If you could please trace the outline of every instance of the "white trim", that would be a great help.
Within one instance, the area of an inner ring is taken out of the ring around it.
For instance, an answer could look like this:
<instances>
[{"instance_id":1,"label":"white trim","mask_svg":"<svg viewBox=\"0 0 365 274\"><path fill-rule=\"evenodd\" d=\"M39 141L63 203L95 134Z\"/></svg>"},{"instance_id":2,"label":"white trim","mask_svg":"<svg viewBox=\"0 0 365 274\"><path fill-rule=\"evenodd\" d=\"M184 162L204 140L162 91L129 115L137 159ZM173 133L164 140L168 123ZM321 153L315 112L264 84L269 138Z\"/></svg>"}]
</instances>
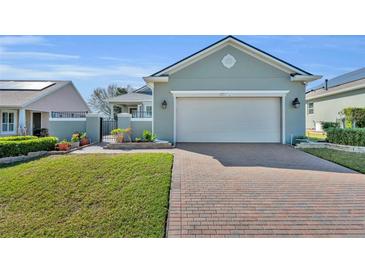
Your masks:
<instances>
[{"instance_id":1,"label":"white trim","mask_svg":"<svg viewBox=\"0 0 365 274\"><path fill-rule=\"evenodd\" d=\"M10 135L17 134L18 126L18 109L0 109L0 135ZM3 126L2 113L4 112L9 113L13 113L14 115L14 130L12 131L4 131L2 130Z\"/></svg>"},{"instance_id":2,"label":"white trim","mask_svg":"<svg viewBox=\"0 0 365 274\"><path fill-rule=\"evenodd\" d=\"M144 81L148 84L148 83L159 82L165 83L168 82L169 78L168 76L146 76L148 77L143 77Z\"/></svg>"},{"instance_id":3,"label":"white trim","mask_svg":"<svg viewBox=\"0 0 365 274\"><path fill-rule=\"evenodd\" d=\"M29 110L30 112L30 123L29 134L32 135L33 135L33 110ZM50 115L49 117L51 117Z\"/></svg>"},{"instance_id":4,"label":"white trim","mask_svg":"<svg viewBox=\"0 0 365 274\"><path fill-rule=\"evenodd\" d=\"M152 134L154 134L154 109L155 109L154 102L154 83L150 83L148 86L151 88L152 94L152 127L151 125L152 130Z\"/></svg>"},{"instance_id":5,"label":"white trim","mask_svg":"<svg viewBox=\"0 0 365 274\"><path fill-rule=\"evenodd\" d=\"M154 77L158 78L159 75L168 74L172 74L196 62L217 51L223 48L228 45L232 46L257 59L275 67L287 73L294 73L305 74L304 72L279 60L251 47L236 40L230 37L220 42L194 55L189 58L178 63L171 67L167 68L163 71L159 72L157 76L149 77L144 78L147 83L147 79L150 81L154 81Z\"/></svg>"},{"instance_id":6,"label":"white trim","mask_svg":"<svg viewBox=\"0 0 365 274\"><path fill-rule=\"evenodd\" d=\"M177 105L176 94L173 93L173 106L174 110L172 111L174 111L173 124L173 142L175 146L176 144L176 113Z\"/></svg>"},{"instance_id":7,"label":"white trim","mask_svg":"<svg viewBox=\"0 0 365 274\"><path fill-rule=\"evenodd\" d=\"M311 75L313 76L307 75L293 75L295 76L291 76L291 81L296 82L304 82L308 83L322 78L322 76L320 75Z\"/></svg>"},{"instance_id":8,"label":"white trim","mask_svg":"<svg viewBox=\"0 0 365 274\"><path fill-rule=\"evenodd\" d=\"M152 121L152 118L131 118L131 121Z\"/></svg>"},{"instance_id":9,"label":"white trim","mask_svg":"<svg viewBox=\"0 0 365 274\"><path fill-rule=\"evenodd\" d=\"M360 84L349 86L351 87L346 87L342 88L334 87L332 89L338 88L339 89L335 91L331 91L331 87L325 94L322 94L310 96L310 94L307 94L306 99L308 101L315 99L329 96L338 94L349 91L360 89L365 87L365 83L360 83ZM312 91L313 93L317 92L317 89L316 91ZM321 90L323 90L322 88Z\"/></svg>"},{"instance_id":10,"label":"white trim","mask_svg":"<svg viewBox=\"0 0 365 274\"><path fill-rule=\"evenodd\" d=\"M282 120L281 118L282 124L281 122L282 131L282 135L281 140L282 138L282 144L285 144L286 142L286 138L285 125L286 121L285 116L285 109L286 111L285 104L285 97L287 96L283 95L285 96L281 96L281 116Z\"/></svg>"},{"instance_id":11,"label":"white trim","mask_svg":"<svg viewBox=\"0 0 365 274\"><path fill-rule=\"evenodd\" d=\"M282 144L286 144L286 130L285 125L286 121L285 114L285 98L287 93L289 93L289 90L259 90L253 91L249 90L245 91L244 90L240 91L203 91L200 90L196 91L171 91L173 97L174 111L173 109L174 114L173 121L173 143L176 144L176 112L177 104L176 99L179 97L223 97L221 98L229 97L281 97L281 136Z\"/></svg>"},{"instance_id":12,"label":"white trim","mask_svg":"<svg viewBox=\"0 0 365 274\"><path fill-rule=\"evenodd\" d=\"M49 118L49 121L86 121L86 118Z\"/></svg>"},{"instance_id":13,"label":"white trim","mask_svg":"<svg viewBox=\"0 0 365 274\"><path fill-rule=\"evenodd\" d=\"M279 97L285 95L290 92L288 91L290 90L234 90L230 91L216 90L198 90L194 91L171 91L172 94L177 97Z\"/></svg>"},{"instance_id":14,"label":"white trim","mask_svg":"<svg viewBox=\"0 0 365 274\"><path fill-rule=\"evenodd\" d=\"M129 103L134 103L139 104L137 103L149 102L153 100L141 99L142 100L136 99L138 100L134 99L124 99L119 101L110 99L110 100L107 101L110 103L118 104Z\"/></svg>"}]
</instances>

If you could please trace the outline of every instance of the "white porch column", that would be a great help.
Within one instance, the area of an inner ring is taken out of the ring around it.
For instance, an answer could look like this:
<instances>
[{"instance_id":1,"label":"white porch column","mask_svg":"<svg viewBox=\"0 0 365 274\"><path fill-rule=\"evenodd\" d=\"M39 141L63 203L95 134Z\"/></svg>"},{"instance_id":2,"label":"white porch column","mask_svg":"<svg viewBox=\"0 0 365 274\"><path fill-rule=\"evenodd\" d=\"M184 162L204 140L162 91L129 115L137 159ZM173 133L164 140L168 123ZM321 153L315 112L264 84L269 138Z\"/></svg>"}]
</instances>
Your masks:
<instances>
[{"instance_id":1,"label":"white porch column","mask_svg":"<svg viewBox=\"0 0 365 274\"><path fill-rule=\"evenodd\" d=\"M26 130L26 114L25 109L19 109L19 124L18 126L19 130L18 134L22 134L21 135L25 134Z\"/></svg>"},{"instance_id":2,"label":"white porch column","mask_svg":"<svg viewBox=\"0 0 365 274\"><path fill-rule=\"evenodd\" d=\"M111 113L111 118L114 118L114 104L110 103Z\"/></svg>"}]
</instances>

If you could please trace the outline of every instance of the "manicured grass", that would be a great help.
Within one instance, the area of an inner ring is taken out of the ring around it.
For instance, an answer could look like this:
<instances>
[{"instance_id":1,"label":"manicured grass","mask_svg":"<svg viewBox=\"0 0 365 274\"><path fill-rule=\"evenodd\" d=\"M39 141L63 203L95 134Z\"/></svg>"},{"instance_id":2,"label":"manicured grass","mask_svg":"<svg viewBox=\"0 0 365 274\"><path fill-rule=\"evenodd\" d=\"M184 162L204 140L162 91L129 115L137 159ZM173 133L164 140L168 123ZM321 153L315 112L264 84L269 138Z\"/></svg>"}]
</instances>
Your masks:
<instances>
[{"instance_id":1,"label":"manicured grass","mask_svg":"<svg viewBox=\"0 0 365 274\"><path fill-rule=\"evenodd\" d=\"M304 151L311 154L316 156L336 163L362 173L365 173L365 154L360 153L348 152L341 151L324 148L307 148L305 149L301 149Z\"/></svg>"},{"instance_id":2,"label":"manicured grass","mask_svg":"<svg viewBox=\"0 0 365 274\"><path fill-rule=\"evenodd\" d=\"M78 155L54 156L12 166L0 168L0 237L163 237L168 207L168 201L173 155L165 153L138 153L134 154L110 155Z\"/></svg>"}]
</instances>

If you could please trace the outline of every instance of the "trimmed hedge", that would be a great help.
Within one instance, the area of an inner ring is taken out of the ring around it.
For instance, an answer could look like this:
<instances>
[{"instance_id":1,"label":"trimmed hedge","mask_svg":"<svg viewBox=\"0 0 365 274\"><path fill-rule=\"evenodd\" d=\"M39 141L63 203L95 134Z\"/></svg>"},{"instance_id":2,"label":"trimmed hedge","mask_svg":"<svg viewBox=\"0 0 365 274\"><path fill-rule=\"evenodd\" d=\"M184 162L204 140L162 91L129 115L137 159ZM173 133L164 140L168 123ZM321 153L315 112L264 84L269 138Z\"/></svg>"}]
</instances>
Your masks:
<instances>
[{"instance_id":1,"label":"trimmed hedge","mask_svg":"<svg viewBox=\"0 0 365 274\"><path fill-rule=\"evenodd\" d=\"M5 157L24 155L26 155L30 152L45 151L50 151L55 149L55 146L58 140L56 137L42 137L44 138L39 138L17 141L4 141L0 140L0 158Z\"/></svg>"},{"instance_id":2,"label":"trimmed hedge","mask_svg":"<svg viewBox=\"0 0 365 274\"><path fill-rule=\"evenodd\" d=\"M358 129L360 128L352 129L348 129L332 128L327 131L327 136L328 142L338 144L348 145L355 146L365 146L365 129Z\"/></svg>"},{"instance_id":3,"label":"trimmed hedge","mask_svg":"<svg viewBox=\"0 0 365 274\"><path fill-rule=\"evenodd\" d=\"M8 136L6 137L0 137L0 142L5 141L21 141L25 140L38 139L38 137L36 136Z\"/></svg>"}]
</instances>

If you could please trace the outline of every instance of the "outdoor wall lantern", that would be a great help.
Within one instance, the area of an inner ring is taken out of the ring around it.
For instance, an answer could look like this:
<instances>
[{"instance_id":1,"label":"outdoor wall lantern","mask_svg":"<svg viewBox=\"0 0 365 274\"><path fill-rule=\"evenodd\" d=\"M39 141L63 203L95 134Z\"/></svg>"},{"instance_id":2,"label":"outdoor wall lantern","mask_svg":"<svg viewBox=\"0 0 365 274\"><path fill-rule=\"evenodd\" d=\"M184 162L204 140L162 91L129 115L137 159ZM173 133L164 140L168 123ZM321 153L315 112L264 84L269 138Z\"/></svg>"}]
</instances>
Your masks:
<instances>
[{"instance_id":1,"label":"outdoor wall lantern","mask_svg":"<svg viewBox=\"0 0 365 274\"><path fill-rule=\"evenodd\" d=\"M300 100L299 102L298 98L295 98L292 103L293 107L295 108L299 108L300 106Z\"/></svg>"},{"instance_id":2,"label":"outdoor wall lantern","mask_svg":"<svg viewBox=\"0 0 365 274\"><path fill-rule=\"evenodd\" d=\"M167 108L167 104L166 100L163 100L162 104L161 105L162 109L166 109Z\"/></svg>"}]
</instances>

